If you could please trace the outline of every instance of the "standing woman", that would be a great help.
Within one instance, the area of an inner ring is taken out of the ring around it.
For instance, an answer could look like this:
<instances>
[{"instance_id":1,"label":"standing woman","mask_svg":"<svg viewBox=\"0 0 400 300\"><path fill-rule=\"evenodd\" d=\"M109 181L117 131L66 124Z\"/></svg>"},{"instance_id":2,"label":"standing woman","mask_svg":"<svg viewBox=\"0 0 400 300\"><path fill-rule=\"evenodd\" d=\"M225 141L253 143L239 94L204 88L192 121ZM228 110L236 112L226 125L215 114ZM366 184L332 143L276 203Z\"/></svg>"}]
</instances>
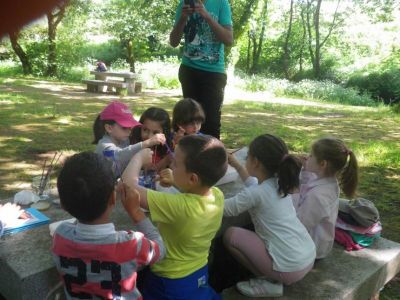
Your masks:
<instances>
[{"instance_id":1,"label":"standing woman","mask_svg":"<svg viewBox=\"0 0 400 300\"><path fill-rule=\"evenodd\" d=\"M228 0L181 0L176 11L175 24L170 36L170 44L174 47L178 46L183 35L184 35L184 51L181 65L179 71L179 79L181 83L184 98L193 98L201 104L206 114L206 120L202 127L202 132L218 138L220 137L221 117L221 110L226 82L227 77L225 73L224 52L224 45L228 46L232 45L233 41L231 10Z\"/></svg>"}]
</instances>

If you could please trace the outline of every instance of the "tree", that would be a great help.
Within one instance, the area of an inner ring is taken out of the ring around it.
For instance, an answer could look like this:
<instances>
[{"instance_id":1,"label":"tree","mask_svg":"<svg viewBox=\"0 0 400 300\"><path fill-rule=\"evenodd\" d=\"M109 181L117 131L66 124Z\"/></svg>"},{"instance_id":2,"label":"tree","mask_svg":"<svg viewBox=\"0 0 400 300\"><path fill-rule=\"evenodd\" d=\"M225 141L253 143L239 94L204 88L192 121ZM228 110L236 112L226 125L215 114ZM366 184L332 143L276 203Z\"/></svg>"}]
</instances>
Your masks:
<instances>
[{"instance_id":1,"label":"tree","mask_svg":"<svg viewBox=\"0 0 400 300\"><path fill-rule=\"evenodd\" d=\"M286 80L287 79L289 79L289 62L290 58L289 45L289 40L291 35L293 18L293 6L294 0L291 0L290 5L288 28L286 32L285 43L284 41L283 52L284 50L283 57L283 66Z\"/></svg>"},{"instance_id":2,"label":"tree","mask_svg":"<svg viewBox=\"0 0 400 300\"><path fill-rule=\"evenodd\" d=\"M48 51L47 68L46 75L52 77L57 76L57 61L56 42L56 38L57 26L59 25L65 14L65 3L57 6L54 10L46 14L48 22Z\"/></svg>"},{"instance_id":3,"label":"tree","mask_svg":"<svg viewBox=\"0 0 400 300\"><path fill-rule=\"evenodd\" d=\"M249 30L248 35L249 40L248 45L249 49L248 50L248 56L247 61L250 62L250 53L252 52L251 66L248 62L247 72L254 74L258 71L258 66L264 40L265 33L267 21L268 0L263 0L261 11L260 15L258 17L255 21L255 25ZM252 47L252 51L251 50Z\"/></svg>"},{"instance_id":4,"label":"tree","mask_svg":"<svg viewBox=\"0 0 400 300\"><path fill-rule=\"evenodd\" d=\"M27 75L32 73L32 66L28 56L21 46L18 41L20 35L20 31L9 32L10 43L11 41L12 48L19 59L22 65L23 71L24 74Z\"/></svg>"},{"instance_id":5,"label":"tree","mask_svg":"<svg viewBox=\"0 0 400 300\"><path fill-rule=\"evenodd\" d=\"M322 49L325 44L330 36L333 30L340 24L338 10L341 0L338 0L333 16L326 35L324 38L321 35L321 30L320 26L321 22L321 10L322 0L306 0L305 11L305 21L308 37L308 46L309 52L313 67L314 77L320 80L321 76L321 63Z\"/></svg>"},{"instance_id":6,"label":"tree","mask_svg":"<svg viewBox=\"0 0 400 300\"><path fill-rule=\"evenodd\" d=\"M151 1L143 0L109 0L105 5L104 10L108 12L104 14L105 28L109 33L118 38L121 44L126 50L126 59L130 66L130 71L135 72L135 62L144 55L150 46L154 48L154 41L159 41L167 43L167 36L172 27L175 12L176 2L172 3L170 1L160 0Z\"/></svg>"}]
</instances>

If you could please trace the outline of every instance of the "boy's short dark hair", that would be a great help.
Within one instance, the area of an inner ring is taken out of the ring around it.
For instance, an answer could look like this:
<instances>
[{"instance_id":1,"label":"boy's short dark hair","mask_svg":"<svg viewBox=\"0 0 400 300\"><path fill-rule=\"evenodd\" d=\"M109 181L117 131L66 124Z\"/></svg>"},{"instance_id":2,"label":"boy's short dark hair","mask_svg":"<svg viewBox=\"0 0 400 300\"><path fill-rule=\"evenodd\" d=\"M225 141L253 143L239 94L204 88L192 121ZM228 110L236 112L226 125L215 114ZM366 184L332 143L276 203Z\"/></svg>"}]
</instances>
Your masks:
<instances>
[{"instance_id":1,"label":"boy's short dark hair","mask_svg":"<svg viewBox=\"0 0 400 300\"><path fill-rule=\"evenodd\" d=\"M185 155L185 166L188 172L196 173L199 177L203 186L211 187L221 178L225 175L228 166L226 150L222 142L215 138L208 135L199 134L195 135L188 135L181 138L178 145Z\"/></svg>"},{"instance_id":2,"label":"boy's short dark hair","mask_svg":"<svg viewBox=\"0 0 400 300\"><path fill-rule=\"evenodd\" d=\"M102 156L92 152L83 152L74 155L67 159L58 176L57 181L57 186L62 207L73 216L82 222L90 222L96 220L106 211L109 199L115 188L111 162Z\"/></svg>"}]
</instances>

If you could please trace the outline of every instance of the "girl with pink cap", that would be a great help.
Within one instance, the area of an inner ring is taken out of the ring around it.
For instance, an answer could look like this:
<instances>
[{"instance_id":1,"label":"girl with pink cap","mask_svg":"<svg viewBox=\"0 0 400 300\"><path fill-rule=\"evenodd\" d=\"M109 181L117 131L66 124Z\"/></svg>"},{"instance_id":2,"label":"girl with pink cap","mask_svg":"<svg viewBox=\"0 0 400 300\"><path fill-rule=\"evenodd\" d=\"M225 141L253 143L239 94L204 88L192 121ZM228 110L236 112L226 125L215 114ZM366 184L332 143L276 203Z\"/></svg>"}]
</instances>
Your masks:
<instances>
[{"instance_id":1,"label":"girl with pink cap","mask_svg":"<svg viewBox=\"0 0 400 300\"><path fill-rule=\"evenodd\" d=\"M129 138L132 128L141 124L134 119L131 111L127 105L118 101L113 101L106 106L96 119L93 126L94 138L93 144L97 144L95 152L99 154L103 155L104 151L112 151L115 162L117 164L116 169L122 172L125 168L134 154L144 148L149 148L159 144L164 144L166 139L164 134L160 133L147 140L131 145L129 143ZM122 174L116 174L116 178Z\"/></svg>"}]
</instances>

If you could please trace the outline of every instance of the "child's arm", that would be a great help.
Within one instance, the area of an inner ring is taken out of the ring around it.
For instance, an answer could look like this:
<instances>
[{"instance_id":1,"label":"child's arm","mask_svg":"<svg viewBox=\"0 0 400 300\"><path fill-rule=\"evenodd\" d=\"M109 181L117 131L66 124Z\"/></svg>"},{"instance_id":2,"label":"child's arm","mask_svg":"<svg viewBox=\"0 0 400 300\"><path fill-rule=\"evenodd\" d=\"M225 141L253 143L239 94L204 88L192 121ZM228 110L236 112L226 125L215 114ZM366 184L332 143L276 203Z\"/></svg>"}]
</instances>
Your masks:
<instances>
[{"instance_id":1,"label":"child's arm","mask_svg":"<svg viewBox=\"0 0 400 300\"><path fill-rule=\"evenodd\" d=\"M161 145L165 144L166 140L165 135L161 133L159 133L154 135L151 138L146 140L142 142L142 148L150 148L156 145L162 144Z\"/></svg>"},{"instance_id":2,"label":"child's arm","mask_svg":"<svg viewBox=\"0 0 400 300\"><path fill-rule=\"evenodd\" d=\"M151 163L152 155L152 151L148 148L142 150L133 156L125 170L122 175L122 178L125 183L134 188L139 192L140 196L140 203L142 208L148 209L147 196L147 189L139 185L138 182L139 175L142 165L146 164Z\"/></svg>"},{"instance_id":3,"label":"child's arm","mask_svg":"<svg viewBox=\"0 0 400 300\"><path fill-rule=\"evenodd\" d=\"M240 163L233 154L229 153L227 153L228 158L228 162L232 167L236 169L239 175L243 182L244 182L248 179L249 175L246 168L240 164Z\"/></svg>"},{"instance_id":4,"label":"child's arm","mask_svg":"<svg viewBox=\"0 0 400 300\"><path fill-rule=\"evenodd\" d=\"M143 246L146 241L142 241L142 246L138 254L139 260L144 264L151 264L162 259L165 255L166 252L164 244L159 232L157 229L145 215L143 211L140 208L140 195L138 191L131 188L127 184L123 183L118 186L118 191L121 195L121 201L124 207L128 214L136 225L137 231L142 232L148 241L147 241L152 247L147 247Z\"/></svg>"}]
</instances>

